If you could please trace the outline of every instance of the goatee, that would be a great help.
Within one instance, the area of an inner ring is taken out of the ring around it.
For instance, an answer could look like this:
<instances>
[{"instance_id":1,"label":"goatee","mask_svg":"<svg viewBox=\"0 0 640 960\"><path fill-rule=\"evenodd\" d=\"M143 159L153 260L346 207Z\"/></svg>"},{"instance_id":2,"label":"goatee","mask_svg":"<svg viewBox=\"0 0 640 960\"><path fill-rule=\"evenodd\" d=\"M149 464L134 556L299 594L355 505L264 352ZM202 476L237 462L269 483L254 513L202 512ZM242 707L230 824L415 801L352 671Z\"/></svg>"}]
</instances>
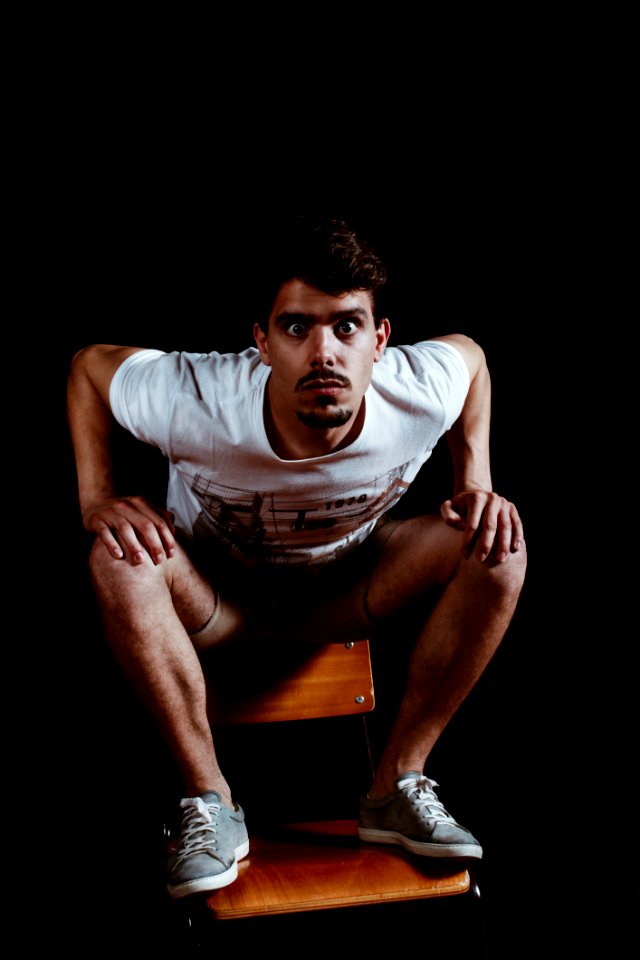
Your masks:
<instances>
[{"instance_id":1,"label":"goatee","mask_svg":"<svg viewBox=\"0 0 640 960\"><path fill-rule=\"evenodd\" d=\"M317 409L310 411L296 411L296 417L305 425L312 428L325 429L342 426L347 423L353 417L353 410L345 407L335 407L330 409Z\"/></svg>"}]
</instances>

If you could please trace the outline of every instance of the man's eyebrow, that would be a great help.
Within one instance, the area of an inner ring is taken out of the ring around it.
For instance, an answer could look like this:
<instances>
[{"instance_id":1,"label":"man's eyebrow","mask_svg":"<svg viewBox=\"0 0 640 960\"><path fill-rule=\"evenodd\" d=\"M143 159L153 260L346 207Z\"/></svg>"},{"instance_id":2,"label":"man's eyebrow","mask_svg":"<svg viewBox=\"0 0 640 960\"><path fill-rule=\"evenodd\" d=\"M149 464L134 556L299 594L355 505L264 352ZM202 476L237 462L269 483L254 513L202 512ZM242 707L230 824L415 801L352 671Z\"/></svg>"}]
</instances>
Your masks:
<instances>
[{"instance_id":1,"label":"man's eyebrow","mask_svg":"<svg viewBox=\"0 0 640 960\"><path fill-rule=\"evenodd\" d=\"M275 317L274 322L279 325L285 325L294 322L312 323L318 321L318 317L313 314L307 314L300 312L295 312L283 311ZM349 309L331 312L330 317L331 321L336 321L355 316L363 320L367 319L368 315L367 311L361 307L356 307Z\"/></svg>"},{"instance_id":2,"label":"man's eyebrow","mask_svg":"<svg viewBox=\"0 0 640 960\"><path fill-rule=\"evenodd\" d=\"M298 312L293 312L283 311L275 317L274 322L279 325L283 325L295 322L309 322L314 320L315 318L311 315Z\"/></svg>"},{"instance_id":3,"label":"man's eyebrow","mask_svg":"<svg viewBox=\"0 0 640 960\"><path fill-rule=\"evenodd\" d=\"M361 307L354 307L354 308L335 312L331 315L333 320L337 320L354 316L354 315L366 321L369 315L365 309Z\"/></svg>"}]
</instances>

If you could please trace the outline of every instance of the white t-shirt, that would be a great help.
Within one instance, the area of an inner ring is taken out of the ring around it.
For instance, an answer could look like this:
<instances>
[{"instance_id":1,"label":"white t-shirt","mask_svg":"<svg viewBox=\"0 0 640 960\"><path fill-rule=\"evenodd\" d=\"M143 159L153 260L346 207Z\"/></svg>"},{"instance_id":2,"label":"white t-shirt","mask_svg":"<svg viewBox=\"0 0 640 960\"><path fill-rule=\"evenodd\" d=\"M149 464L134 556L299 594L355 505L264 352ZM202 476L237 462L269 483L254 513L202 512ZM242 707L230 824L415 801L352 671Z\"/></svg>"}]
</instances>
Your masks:
<instances>
[{"instance_id":1,"label":"white t-shirt","mask_svg":"<svg viewBox=\"0 0 640 960\"><path fill-rule=\"evenodd\" d=\"M237 354L164 353L151 349L131 354L117 370L110 387L110 403L116 420L137 438L160 448L170 462L167 508L174 512L178 529L188 536L213 536L244 562L315 563L329 562L365 540L379 518L397 502L431 454L436 443L460 415L469 386L469 373L461 354L443 341L426 341L415 345L388 348L380 361L374 365L371 383L365 394L365 419L360 435L346 448L319 457L289 461L276 456L265 432L263 409L264 393L270 372L254 347Z\"/></svg>"}]
</instances>

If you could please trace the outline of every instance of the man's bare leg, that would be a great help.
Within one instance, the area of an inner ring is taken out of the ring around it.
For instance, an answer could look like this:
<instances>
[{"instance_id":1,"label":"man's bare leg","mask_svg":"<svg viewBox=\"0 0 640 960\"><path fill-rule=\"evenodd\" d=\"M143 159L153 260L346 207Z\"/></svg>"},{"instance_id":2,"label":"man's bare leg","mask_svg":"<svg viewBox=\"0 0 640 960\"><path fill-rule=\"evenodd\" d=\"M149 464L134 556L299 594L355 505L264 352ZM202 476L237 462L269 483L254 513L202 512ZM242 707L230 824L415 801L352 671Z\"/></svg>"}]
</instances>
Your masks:
<instances>
[{"instance_id":1,"label":"man's bare leg","mask_svg":"<svg viewBox=\"0 0 640 960\"><path fill-rule=\"evenodd\" d=\"M368 606L374 617L382 619L397 611L433 586L447 584L418 638L410 659L406 692L379 764L369 795L374 800L390 793L399 774L410 770L422 771L431 750L448 722L476 683L501 641L512 618L523 583L526 566L526 551L523 545L501 564L490 557L482 563L474 556L463 560L461 553L462 535L434 516L405 521L390 537L374 574L368 594Z\"/></svg>"},{"instance_id":2,"label":"man's bare leg","mask_svg":"<svg viewBox=\"0 0 640 960\"><path fill-rule=\"evenodd\" d=\"M124 672L154 717L174 757L184 780L187 795L196 796L208 791L216 791L226 806L233 807L229 786L219 767L206 710L206 693L203 673L192 636L211 618L216 602L213 589L194 567L184 550L178 546L175 557L155 566L148 557L140 565L113 558L99 539L92 549L90 567L107 638ZM242 627L241 617L226 604L216 639L223 641Z\"/></svg>"}]
</instances>

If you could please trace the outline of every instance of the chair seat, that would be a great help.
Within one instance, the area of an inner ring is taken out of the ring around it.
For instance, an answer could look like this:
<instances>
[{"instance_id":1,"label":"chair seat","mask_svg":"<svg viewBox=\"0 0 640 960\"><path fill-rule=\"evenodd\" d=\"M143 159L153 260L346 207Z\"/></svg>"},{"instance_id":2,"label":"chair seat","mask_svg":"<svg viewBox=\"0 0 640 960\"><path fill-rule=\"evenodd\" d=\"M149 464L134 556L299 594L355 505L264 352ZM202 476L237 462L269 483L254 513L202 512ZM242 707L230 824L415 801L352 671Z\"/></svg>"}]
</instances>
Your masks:
<instances>
[{"instance_id":1,"label":"chair seat","mask_svg":"<svg viewBox=\"0 0 640 960\"><path fill-rule=\"evenodd\" d=\"M338 820L284 825L250 836L250 855L239 862L238 879L233 883L207 897L207 906L216 919L220 920L288 913L461 894L470 889L469 872L460 865L413 856L400 847L363 843L358 839L356 820Z\"/></svg>"}]
</instances>

